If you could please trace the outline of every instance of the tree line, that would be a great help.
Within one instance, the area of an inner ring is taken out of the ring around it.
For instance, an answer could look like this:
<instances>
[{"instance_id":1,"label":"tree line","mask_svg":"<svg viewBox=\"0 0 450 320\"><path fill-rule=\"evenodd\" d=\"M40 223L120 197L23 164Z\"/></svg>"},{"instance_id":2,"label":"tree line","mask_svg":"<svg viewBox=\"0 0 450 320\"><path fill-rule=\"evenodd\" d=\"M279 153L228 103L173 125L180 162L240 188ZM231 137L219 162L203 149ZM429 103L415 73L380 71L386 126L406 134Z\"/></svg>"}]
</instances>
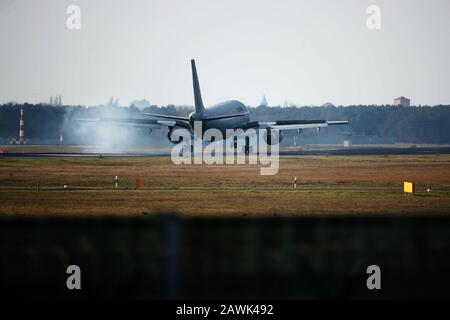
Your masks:
<instances>
[{"instance_id":1,"label":"tree line","mask_svg":"<svg viewBox=\"0 0 450 320\"><path fill-rule=\"evenodd\" d=\"M389 105L376 106L372 105L354 105L352 106L293 107L248 107L251 120L266 121L300 119L349 120L349 126L328 128L318 133L312 130L300 133L306 137L315 135L319 139L326 139L338 135L339 139L347 137L365 142L376 141L407 143L422 143L445 144L450 143L450 105L411 107L400 107ZM58 106L42 104L23 104L9 103L0 106L0 138L4 144L10 137L18 137L20 109L24 109L25 132L28 139L41 141L58 139L60 131L71 132L79 125L74 119L81 118L116 117L122 118L133 117L139 117L141 112L186 116L193 111L193 107L172 105L164 106L149 106L143 109L139 109L133 105L129 107L105 106L86 107L82 106ZM287 133L291 135L296 133Z\"/></svg>"}]
</instances>

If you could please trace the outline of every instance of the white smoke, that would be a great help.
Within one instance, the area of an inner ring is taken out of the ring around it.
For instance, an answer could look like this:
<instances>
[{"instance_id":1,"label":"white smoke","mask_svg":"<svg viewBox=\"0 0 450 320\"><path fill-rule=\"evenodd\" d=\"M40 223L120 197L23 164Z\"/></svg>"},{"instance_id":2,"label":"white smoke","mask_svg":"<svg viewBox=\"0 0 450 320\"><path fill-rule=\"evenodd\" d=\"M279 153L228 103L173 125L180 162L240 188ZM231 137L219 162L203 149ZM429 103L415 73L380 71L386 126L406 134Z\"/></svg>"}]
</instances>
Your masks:
<instances>
[{"instance_id":1,"label":"white smoke","mask_svg":"<svg viewBox=\"0 0 450 320\"><path fill-rule=\"evenodd\" d=\"M135 99L130 103L130 107L135 107L137 108L141 111L145 109L146 108L150 107L151 104L150 103L148 100L144 99L139 100Z\"/></svg>"},{"instance_id":2,"label":"white smoke","mask_svg":"<svg viewBox=\"0 0 450 320\"><path fill-rule=\"evenodd\" d=\"M157 138L159 132L154 130L150 133L150 128L138 127L127 124L121 124L119 120L141 117L139 113L126 107L122 107L115 105L103 105L88 108L80 107L76 112L72 112L66 115L64 124L65 140L71 143L91 147L92 152L102 152L121 153L132 152L144 146L156 146L160 145L161 137Z\"/></svg>"}]
</instances>

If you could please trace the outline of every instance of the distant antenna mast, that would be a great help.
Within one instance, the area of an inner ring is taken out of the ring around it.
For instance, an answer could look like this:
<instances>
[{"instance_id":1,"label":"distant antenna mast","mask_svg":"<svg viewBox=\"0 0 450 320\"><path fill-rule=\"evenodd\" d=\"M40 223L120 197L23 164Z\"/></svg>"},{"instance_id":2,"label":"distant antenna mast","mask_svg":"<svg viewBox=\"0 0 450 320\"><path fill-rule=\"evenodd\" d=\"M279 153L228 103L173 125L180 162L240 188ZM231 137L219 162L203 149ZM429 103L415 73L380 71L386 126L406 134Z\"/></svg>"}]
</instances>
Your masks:
<instances>
[{"instance_id":1,"label":"distant antenna mast","mask_svg":"<svg viewBox=\"0 0 450 320\"><path fill-rule=\"evenodd\" d=\"M19 144L23 145L24 144L25 144L24 127L23 113L23 109L21 108L20 114L19 129Z\"/></svg>"}]
</instances>

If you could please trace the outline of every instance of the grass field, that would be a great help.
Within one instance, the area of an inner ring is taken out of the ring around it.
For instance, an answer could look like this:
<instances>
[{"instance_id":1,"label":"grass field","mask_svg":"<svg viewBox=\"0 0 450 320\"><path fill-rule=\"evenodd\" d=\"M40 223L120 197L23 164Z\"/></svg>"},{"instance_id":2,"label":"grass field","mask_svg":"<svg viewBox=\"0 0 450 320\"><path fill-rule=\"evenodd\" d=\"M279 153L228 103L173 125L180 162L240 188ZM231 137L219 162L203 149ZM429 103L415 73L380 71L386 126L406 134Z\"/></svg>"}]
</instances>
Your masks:
<instances>
[{"instance_id":1,"label":"grass field","mask_svg":"<svg viewBox=\"0 0 450 320\"><path fill-rule=\"evenodd\" d=\"M139 216L172 213L183 215L214 216L247 216L376 215L450 214L450 156L417 156L353 157L303 157L281 158L279 174L271 176L261 176L259 165L225 165L221 166L191 165L175 166L168 157L98 158L0 159L0 214L4 216L16 215L89 216L109 215L114 216ZM413 197L403 195L402 186L404 180L416 182L418 193ZM135 190L135 178L143 179L143 188ZM295 191L292 186L294 176L298 176L299 184ZM119 189L114 189L114 178L117 174L119 178ZM423 190L430 184L434 190L429 194ZM61 188L65 184L69 185L68 191Z\"/></svg>"}]
</instances>

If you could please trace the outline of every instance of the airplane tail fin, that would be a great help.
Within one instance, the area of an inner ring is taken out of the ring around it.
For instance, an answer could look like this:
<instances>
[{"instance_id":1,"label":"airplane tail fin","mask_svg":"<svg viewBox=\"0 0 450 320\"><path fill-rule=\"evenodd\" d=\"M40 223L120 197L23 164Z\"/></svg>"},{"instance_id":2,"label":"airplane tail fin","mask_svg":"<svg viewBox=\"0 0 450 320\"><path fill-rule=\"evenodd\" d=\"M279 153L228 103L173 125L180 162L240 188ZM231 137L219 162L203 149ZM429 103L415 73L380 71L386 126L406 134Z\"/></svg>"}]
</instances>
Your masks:
<instances>
[{"instance_id":1,"label":"airplane tail fin","mask_svg":"<svg viewBox=\"0 0 450 320\"><path fill-rule=\"evenodd\" d=\"M198 113L203 113L205 109L202 100L199 82L196 68L195 61L193 58L191 61L192 72L193 84L194 95L195 101L195 111Z\"/></svg>"}]
</instances>

